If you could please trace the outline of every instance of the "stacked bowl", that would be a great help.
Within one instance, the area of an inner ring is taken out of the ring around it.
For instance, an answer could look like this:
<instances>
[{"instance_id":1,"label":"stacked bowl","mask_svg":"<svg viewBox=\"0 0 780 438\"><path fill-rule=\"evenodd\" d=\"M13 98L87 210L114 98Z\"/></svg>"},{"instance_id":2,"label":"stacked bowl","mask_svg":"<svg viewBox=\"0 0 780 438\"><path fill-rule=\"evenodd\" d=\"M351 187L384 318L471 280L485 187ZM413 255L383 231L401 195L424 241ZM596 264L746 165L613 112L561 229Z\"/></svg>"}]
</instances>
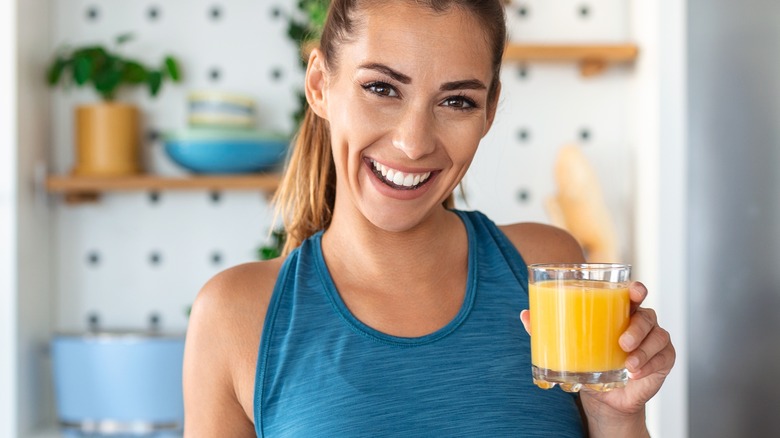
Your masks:
<instances>
[{"instance_id":1,"label":"stacked bowl","mask_svg":"<svg viewBox=\"0 0 780 438\"><path fill-rule=\"evenodd\" d=\"M240 94L217 91L192 91L188 97L188 128L182 131L165 134L165 151L174 162L191 172L209 174L251 173L270 170L278 166L285 158L289 140L284 136L255 128L255 104L251 97Z\"/></svg>"}]
</instances>

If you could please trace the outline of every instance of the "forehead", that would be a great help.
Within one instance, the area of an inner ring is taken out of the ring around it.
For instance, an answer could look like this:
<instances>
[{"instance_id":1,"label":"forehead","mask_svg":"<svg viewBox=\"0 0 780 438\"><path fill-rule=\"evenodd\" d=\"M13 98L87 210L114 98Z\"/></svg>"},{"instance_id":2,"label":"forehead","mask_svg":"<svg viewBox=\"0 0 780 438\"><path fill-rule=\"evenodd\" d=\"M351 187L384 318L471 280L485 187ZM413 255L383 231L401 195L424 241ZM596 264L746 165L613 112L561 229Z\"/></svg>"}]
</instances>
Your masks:
<instances>
[{"instance_id":1,"label":"forehead","mask_svg":"<svg viewBox=\"0 0 780 438\"><path fill-rule=\"evenodd\" d=\"M442 69L459 77L466 75L489 81L492 71L492 55L486 32L478 18L471 12L455 6L441 12L407 1L390 1L386 2L373 2L372 6L363 7L354 14L355 24L354 31L340 49L342 61L351 62L381 62L401 68L413 69L422 66Z\"/></svg>"}]
</instances>

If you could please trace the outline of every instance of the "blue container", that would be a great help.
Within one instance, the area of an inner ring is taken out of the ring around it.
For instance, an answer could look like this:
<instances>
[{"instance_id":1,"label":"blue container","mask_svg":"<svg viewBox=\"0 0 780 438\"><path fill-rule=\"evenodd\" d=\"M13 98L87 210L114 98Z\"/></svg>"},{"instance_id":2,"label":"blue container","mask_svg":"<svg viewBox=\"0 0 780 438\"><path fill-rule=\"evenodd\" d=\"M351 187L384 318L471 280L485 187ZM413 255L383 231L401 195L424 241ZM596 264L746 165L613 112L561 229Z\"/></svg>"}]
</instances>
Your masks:
<instances>
[{"instance_id":1,"label":"blue container","mask_svg":"<svg viewBox=\"0 0 780 438\"><path fill-rule=\"evenodd\" d=\"M165 136L165 150L168 156L176 163L186 169L195 173L216 174L251 173L270 170L279 165L285 158L289 142L285 137L254 130L206 129L193 129Z\"/></svg>"},{"instance_id":2,"label":"blue container","mask_svg":"<svg viewBox=\"0 0 780 438\"><path fill-rule=\"evenodd\" d=\"M136 436L157 437L180 436L183 425L182 368L184 345L184 335L163 335L154 333L112 332L99 332L79 335L56 335L52 341L52 360L57 412L60 425L66 436Z\"/></svg>"}]
</instances>

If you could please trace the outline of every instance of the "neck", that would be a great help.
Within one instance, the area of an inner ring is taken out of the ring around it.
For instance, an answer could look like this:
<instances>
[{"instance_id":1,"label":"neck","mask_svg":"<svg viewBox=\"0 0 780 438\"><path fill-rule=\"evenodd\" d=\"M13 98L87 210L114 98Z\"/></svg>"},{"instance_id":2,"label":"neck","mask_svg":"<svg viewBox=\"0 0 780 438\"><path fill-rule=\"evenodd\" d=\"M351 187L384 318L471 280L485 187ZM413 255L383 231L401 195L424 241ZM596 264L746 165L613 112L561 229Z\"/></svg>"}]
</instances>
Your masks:
<instances>
[{"instance_id":1,"label":"neck","mask_svg":"<svg viewBox=\"0 0 780 438\"><path fill-rule=\"evenodd\" d=\"M331 276L342 299L353 315L364 323L382 332L397 336L414 337L432 333L449 323L461 309L466 288L468 268L468 248L465 227L456 214L442 208L433 212L412 229L395 232L379 229L359 214L344 215L335 211L331 225L322 237L323 254Z\"/></svg>"},{"instance_id":2,"label":"neck","mask_svg":"<svg viewBox=\"0 0 780 438\"><path fill-rule=\"evenodd\" d=\"M326 261L334 276L349 281L355 280L342 276L351 273L367 281L377 281L386 284L397 284L403 282L421 286L436 276L431 273L443 272L445 266L461 267L465 265L467 249L465 228L462 222L454 213L443 208L436 211L412 229L396 232L379 229L359 214L340 214L335 210L331 225L325 232L322 239L323 251ZM384 283L385 279L393 281Z\"/></svg>"}]
</instances>

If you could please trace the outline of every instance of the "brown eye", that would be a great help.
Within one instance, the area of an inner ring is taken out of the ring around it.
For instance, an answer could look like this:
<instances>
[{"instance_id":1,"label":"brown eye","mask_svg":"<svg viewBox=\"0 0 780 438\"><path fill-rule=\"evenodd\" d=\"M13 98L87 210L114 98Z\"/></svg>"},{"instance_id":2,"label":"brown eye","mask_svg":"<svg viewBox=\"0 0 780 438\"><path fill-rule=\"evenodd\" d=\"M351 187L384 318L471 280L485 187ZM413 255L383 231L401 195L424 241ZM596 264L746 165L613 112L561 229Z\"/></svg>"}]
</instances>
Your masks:
<instances>
[{"instance_id":1,"label":"brown eye","mask_svg":"<svg viewBox=\"0 0 780 438\"><path fill-rule=\"evenodd\" d=\"M398 95L396 91L393 87L386 83L380 82L373 82L363 86L364 89L370 92L381 96L390 97L397 97Z\"/></svg>"},{"instance_id":2,"label":"brown eye","mask_svg":"<svg viewBox=\"0 0 780 438\"><path fill-rule=\"evenodd\" d=\"M442 103L445 106L452 107L458 109L469 109L477 107L474 102L464 96L452 96L445 99Z\"/></svg>"}]
</instances>

